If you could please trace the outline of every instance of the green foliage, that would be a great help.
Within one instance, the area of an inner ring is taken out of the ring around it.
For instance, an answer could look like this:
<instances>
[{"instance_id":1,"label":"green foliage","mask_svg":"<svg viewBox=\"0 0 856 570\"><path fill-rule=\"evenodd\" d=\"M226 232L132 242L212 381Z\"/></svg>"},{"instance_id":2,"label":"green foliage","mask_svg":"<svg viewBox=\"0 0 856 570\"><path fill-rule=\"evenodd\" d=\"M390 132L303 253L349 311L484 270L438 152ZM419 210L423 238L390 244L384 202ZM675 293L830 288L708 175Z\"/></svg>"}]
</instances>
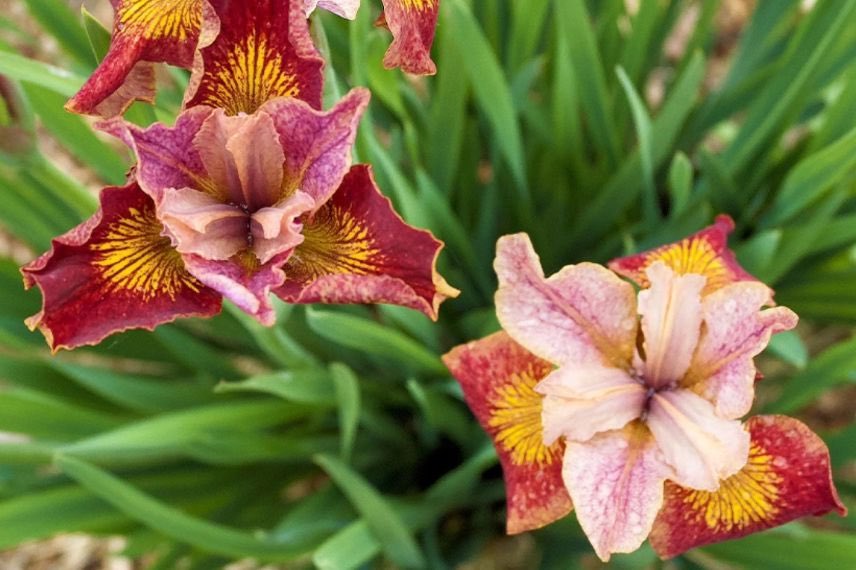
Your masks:
<instances>
[{"instance_id":1,"label":"green foliage","mask_svg":"<svg viewBox=\"0 0 856 570\"><path fill-rule=\"evenodd\" d=\"M635 14L620 0L444 0L435 48L438 77L412 80L378 66L388 33L371 27L376 7L364 8L353 24L321 12L312 16L318 37L329 43L328 101L352 85L367 85L375 95L357 142L358 158L373 165L381 187L411 223L429 228L446 243L440 270L463 295L443 306L438 324L400 308L278 307L278 326L266 329L231 306L215 319L167 325L154 333L126 332L95 347L53 357L22 320L38 310L38 293L23 291L12 259L0 263L0 430L25 434L27 443L0 443L0 547L65 531L127 534L129 553L153 552L164 569L183 559L193 568L211 568L241 558L339 568L367 568L383 557L401 567L451 568L475 557L503 533L504 494L496 457L438 356L450 347L497 329L492 313L494 243L504 232L529 231L548 271L585 258L599 261L681 237L708 223L716 212L730 213L739 224L732 241L745 267L777 287L777 301L801 314L805 326L774 341L762 368L772 371L760 386L764 411L795 414L825 432L838 467L856 462L852 410L827 422L823 401L853 397L856 312L856 31L856 0L819 2L806 14L797 2L760 2L739 39L724 76L711 87L714 71L722 66L714 1L643 1ZM0 191L6 195L0 217L5 232L35 253L94 211L96 186L121 183L129 157L82 120L61 110L106 49L104 32L90 15L73 14L62 1L21 2L63 52L48 63L25 56L40 41L0 20L0 71L20 96L13 113L4 101L0 128L50 134L80 168L62 169L47 144L11 151L0 143ZM806 523L689 553L673 562L675 568L856 568L853 517L814 529ZM573 517L536 533L533 557L545 568L571 568L593 557ZM157 105L131 110L136 122L175 117L186 77L174 72ZM660 567L649 549L613 559L616 568ZM695 27L683 31L684 50L666 50L688 9L696 11ZM844 501L856 507L856 480L842 482Z\"/></svg>"}]
</instances>

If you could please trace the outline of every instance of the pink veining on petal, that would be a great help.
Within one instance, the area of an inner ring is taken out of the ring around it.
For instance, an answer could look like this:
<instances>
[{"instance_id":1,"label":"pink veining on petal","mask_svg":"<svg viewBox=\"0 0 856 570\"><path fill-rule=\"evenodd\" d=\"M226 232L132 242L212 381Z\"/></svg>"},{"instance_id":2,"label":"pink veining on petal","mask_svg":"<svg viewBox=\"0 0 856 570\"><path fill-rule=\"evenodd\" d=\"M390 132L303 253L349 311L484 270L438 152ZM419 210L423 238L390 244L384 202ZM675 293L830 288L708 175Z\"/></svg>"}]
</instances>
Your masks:
<instances>
[{"instance_id":1,"label":"pink veining on petal","mask_svg":"<svg viewBox=\"0 0 856 570\"><path fill-rule=\"evenodd\" d=\"M647 424L666 460L674 470L674 475L670 479L683 486L699 490L714 491L719 488L720 481L738 472L747 463L749 451L749 435L739 421L726 419L717 416L711 403L691 391L680 389L660 392L652 396L647 417Z\"/></svg>"},{"instance_id":2,"label":"pink veining on petal","mask_svg":"<svg viewBox=\"0 0 856 570\"><path fill-rule=\"evenodd\" d=\"M497 243L497 256L494 264L499 280L499 288L496 295L497 315L504 329L518 342L537 355L556 364L591 365L607 364L623 368L629 367L634 347L637 328L635 295L632 286L602 266L590 263L568 266L546 280L538 258L526 233L501 237Z\"/></svg>"},{"instance_id":3,"label":"pink veining on petal","mask_svg":"<svg viewBox=\"0 0 856 570\"><path fill-rule=\"evenodd\" d=\"M635 551L646 538L662 505L664 482L671 472L650 434L643 424L633 423L622 429L599 434L586 443L568 442L563 462L563 480L571 495L580 524L601 560L607 561L612 553Z\"/></svg>"},{"instance_id":4,"label":"pink veining on petal","mask_svg":"<svg viewBox=\"0 0 856 570\"><path fill-rule=\"evenodd\" d=\"M668 386L683 378L691 362L699 338L702 320L701 296L706 280L705 276L694 274L678 275L663 262L658 261L645 270L651 287L638 292L638 311L641 316L641 326L644 337L645 357L644 372L647 386L656 389Z\"/></svg>"},{"instance_id":5,"label":"pink veining on petal","mask_svg":"<svg viewBox=\"0 0 856 570\"><path fill-rule=\"evenodd\" d=\"M727 285L705 297L703 302L704 330L689 373L684 385L715 403L718 415L729 418L738 418L748 413L754 398L754 388L756 373L753 358L763 351L774 333L794 329L798 320L798 316L785 306L761 310L762 306L772 304L771 290L760 282L743 281Z\"/></svg>"},{"instance_id":6,"label":"pink veining on petal","mask_svg":"<svg viewBox=\"0 0 856 570\"><path fill-rule=\"evenodd\" d=\"M568 365L553 371L536 386L535 390L544 396L542 407L543 438L546 445L551 445L561 436L577 441L585 442L597 433L620 428L640 416L646 399L646 389L621 369L592 366L577 367Z\"/></svg>"}]
</instances>

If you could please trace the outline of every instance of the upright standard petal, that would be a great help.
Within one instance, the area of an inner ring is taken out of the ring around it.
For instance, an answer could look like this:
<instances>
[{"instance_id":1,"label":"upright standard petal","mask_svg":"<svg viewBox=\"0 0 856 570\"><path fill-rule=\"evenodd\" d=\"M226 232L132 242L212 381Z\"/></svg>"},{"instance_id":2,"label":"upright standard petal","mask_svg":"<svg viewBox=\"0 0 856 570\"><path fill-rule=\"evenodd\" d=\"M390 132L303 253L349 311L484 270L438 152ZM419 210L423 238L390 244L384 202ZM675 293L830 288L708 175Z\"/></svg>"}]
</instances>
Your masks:
<instances>
[{"instance_id":1,"label":"upright standard petal","mask_svg":"<svg viewBox=\"0 0 856 570\"><path fill-rule=\"evenodd\" d=\"M761 283L743 282L726 285L703 299L704 328L691 367L682 385L696 392L715 403L717 414L727 418L738 418L748 413L753 401L756 373L753 358L763 351L773 334L792 329L797 325L798 316L786 307L775 307L761 311L762 307L772 302L770 289Z\"/></svg>"},{"instance_id":2,"label":"upright standard petal","mask_svg":"<svg viewBox=\"0 0 856 570\"><path fill-rule=\"evenodd\" d=\"M503 331L480 340L459 346L443 356L443 361L462 386L466 401L481 425L493 440L502 466L506 485L507 505L507 530L510 535L542 527L568 514L572 509L571 500L562 482L561 473L562 441L546 447L543 443L541 421L541 398L534 390L534 385L552 370L550 363L536 357L517 344Z\"/></svg>"},{"instance_id":3,"label":"upright standard petal","mask_svg":"<svg viewBox=\"0 0 856 570\"><path fill-rule=\"evenodd\" d=\"M744 430L739 421L723 419L716 415L713 405L701 397L687 390L678 389L653 394L647 416L647 424L666 460L675 472L670 479L693 489L714 491L718 488L720 481L736 473L746 464L749 450L749 434Z\"/></svg>"},{"instance_id":4,"label":"upright standard petal","mask_svg":"<svg viewBox=\"0 0 856 570\"><path fill-rule=\"evenodd\" d=\"M499 287L495 299L498 317L504 329L518 342L537 355L559 365L567 363L576 366L602 364L618 368L629 369L637 334L636 300L632 286L602 266L590 263L567 266L546 280L538 258L526 233L501 237L497 243L497 255L494 266L499 279Z\"/></svg>"},{"instance_id":5,"label":"upright standard petal","mask_svg":"<svg viewBox=\"0 0 856 570\"><path fill-rule=\"evenodd\" d=\"M91 219L55 240L51 250L22 269L26 287L37 285L43 293L43 309L26 322L32 328L40 328L53 350L96 344L112 333L134 328L152 329L157 325L190 316L211 316L220 312L221 298L217 293L206 287L187 271L180 255L161 234L163 227L154 215L154 203L135 183L123 188L105 188L101 194L101 208Z\"/></svg>"},{"instance_id":6,"label":"upright standard petal","mask_svg":"<svg viewBox=\"0 0 856 570\"><path fill-rule=\"evenodd\" d=\"M666 484L664 507L658 516L650 537L651 544L661 557L670 558L695 547L740 537L787 523L803 516L824 514L834 510L844 517L846 510L838 497L831 478L829 454L824 442L800 421L782 416L755 416L746 423L751 436L750 460L740 472L724 480L715 492L695 491L670 482Z\"/></svg>"},{"instance_id":7,"label":"upright standard petal","mask_svg":"<svg viewBox=\"0 0 856 570\"><path fill-rule=\"evenodd\" d=\"M644 288L649 284L645 270L657 261L662 261L679 274L692 273L703 275L708 279L704 291L705 295L729 283L737 281L759 281L739 265L734 254L727 246L728 235L734 230L734 222L728 215L719 215L714 224L680 241L633 255L612 260L608 265L612 270L631 279Z\"/></svg>"},{"instance_id":8,"label":"upright standard petal","mask_svg":"<svg viewBox=\"0 0 856 570\"><path fill-rule=\"evenodd\" d=\"M662 262L658 261L647 268L646 274L651 286L638 293L638 311L641 316L641 327L644 339L644 377L649 388L658 389L673 385L683 378L690 365L700 335L702 321L701 292L705 285L706 277L696 274L679 275Z\"/></svg>"},{"instance_id":9,"label":"upright standard petal","mask_svg":"<svg viewBox=\"0 0 856 570\"><path fill-rule=\"evenodd\" d=\"M283 191L287 194L298 189L311 196L316 201L316 209L321 207L338 188L351 165L351 151L357 132L357 127L370 99L370 93L364 88L354 88L332 108L326 112L317 111L302 101L282 98L269 101L260 109L272 118L285 154Z\"/></svg>"},{"instance_id":10,"label":"upright standard petal","mask_svg":"<svg viewBox=\"0 0 856 570\"><path fill-rule=\"evenodd\" d=\"M220 21L220 33L212 44L199 50L186 98L186 106L206 105L221 108L229 115L241 113L251 114L268 101L276 97L295 97L305 101L317 109L321 108L324 60L317 51L310 37L302 0L256 0L251 2L241 1L224 2L214 6Z\"/></svg>"},{"instance_id":11,"label":"upright standard petal","mask_svg":"<svg viewBox=\"0 0 856 570\"><path fill-rule=\"evenodd\" d=\"M207 0L111 0L115 11L113 34L108 53L77 94L67 103L66 108L72 112L110 116L121 113L134 99L151 100L154 94L154 76L150 67L139 62L163 62L182 67L191 68L197 47L209 43L217 33L217 20ZM107 100L121 89L118 99ZM203 21L211 23L203 27ZM125 84L130 75L131 81Z\"/></svg>"},{"instance_id":12,"label":"upright standard petal","mask_svg":"<svg viewBox=\"0 0 856 570\"><path fill-rule=\"evenodd\" d=\"M394 211L389 200L380 193L376 186L369 165L357 165L352 168L330 201L306 219L303 229L304 242L298 246L285 266L286 283L275 293L286 301L296 303L390 303L417 309L436 320L440 302L459 293L436 272L436 261L443 244L426 231L408 226Z\"/></svg>"},{"instance_id":13,"label":"upright standard petal","mask_svg":"<svg viewBox=\"0 0 856 570\"><path fill-rule=\"evenodd\" d=\"M432 75L436 73L436 66L431 58L431 48L433 44L439 12L439 0L383 0L384 12L382 19L393 35L393 41L385 55L383 63L386 68L400 67L405 72L420 75Z\"/></svg>"},{"instance_id":14,"label":"upright standard petal","mask_svg":"<svg viewBox=\"0 0 856 570\"><path fill-rule=\"evenodd\" d=\"M592 544L598 556L604 561L608 561L612 553L635 551L648 535L662 505L664 482L670 471L651 435L643 424L635 422L622 429L602 433L585 443L567 442L562 473L565 484L572 498L580 525Z\"/></svg>"}]
</instances>

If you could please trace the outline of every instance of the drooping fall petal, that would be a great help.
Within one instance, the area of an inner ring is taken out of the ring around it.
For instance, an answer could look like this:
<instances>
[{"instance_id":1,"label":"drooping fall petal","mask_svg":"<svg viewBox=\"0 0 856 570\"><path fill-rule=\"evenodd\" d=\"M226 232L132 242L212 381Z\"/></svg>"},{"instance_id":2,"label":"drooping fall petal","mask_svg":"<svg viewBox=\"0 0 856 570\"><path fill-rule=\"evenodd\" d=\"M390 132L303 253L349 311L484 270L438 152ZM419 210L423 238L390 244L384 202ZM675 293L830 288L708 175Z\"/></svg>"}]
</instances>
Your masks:
<instances>
[{"instance_id":1,"label":"drooping fall petal","mask_svg":"<svg viewBox=\"0 0 856 570\"><path fill-rule=\"evenodd\" d=\"M417 309L436 320L440 302L459 293L436 272L436 261L443 244L426 231L408 226L393 210L389 200L380 193L376 186L369 165L357 165L352 168L330 201L305 221L303 230L304 242L298 246L285 266L286 282L276 293L286 301L298 303L391 303Z\"/></svg>"},{"instance_id":2,"label":"drooping fall petal","mask_svg":"<svg viewBox=\"0 0 856 570\"><path fill-rule=\"evenodd\" d=\"M738 418L748 413L754 398L754 387L757 372L752 359L763 351L774 333L794 329L798 320L797 314L785 307L775 307L761 311L762 307L771 303L771 290L763 284L752 282L742 282L726 285L703 299L704 329L686 379L682 382L683 386L693 390L715 403L717 413L724 418Z\"/></svg>"},{"instance_id":3,"label":"drooping fall petal","mask_svg":"<svg viewBox=\"0 0 856 570\"><path fill-rule=\"evenodd\" d=\"M612 553L635 551L646 538L662 505L664 481L669 476L670 470L648 430L640 422L634 422L622 429L600 433L586 443L568 441L565 453L562 473L564 482L572 497L580 525L592 544L597 555L606 562Z\"/></svg>"},{"instance_id":4,"label":"drooping fall petal","mask_svg":"<svg viewBox=\"0 0 856 570\"><path fill-rule=\"evenodd\" d=\"M749 435L743 428L739 421L723 419L716 415L713 405L691 391L678 389L656 393L652 398L647 418L647 424L664 456L665 461L673 468L674 472L670 479L692 488L713 491L717 489L720 480L730 476L739 471L747 461L749 446Z\"/></svg>"},{"instance_id":5,"label":"drooping fall petal","mask_svg":"<svg viewBox=\"0 0 856 570\"><path fill-rule=\"evenodd\" d=\"M502 465L506 485L507 505L507 530L510 535L542 527L564 516L572 510L572 504L561 478L563 442L558 442L548 447L543 444L541 421L541 397L534 390L535 384L552 370L550 363L538 358L513 341L505 332L498 332L486 338L457 347L443 357L443 361L462 386L466 401L481 425L492 438Z\"/></svg>"},{"instance_id":6,"label":"drooping fall petal","mask_svg":"<svg viewBox=\"0 0 856 570\"><path fill-rule=\"evenodd\" d=\"M383 19L393 35L393 41L384 58L384 66L388 68L400 67L405 72L420 75L432 75L436 73L436 66L431 58L431 48L433 44L439 12L439 0L383 0L384 10Z\"/></svg>"},{"instance_id":7,"label":"drooping fall petal","mask_svg":"<svg viewBox=\"0 0 856 570\"><path fill-rule=\"evenodd\" d=\"M525 233L501 237L497 243L497 256L494 264L499 280L499 287L495 299L498 317L504 329L518 342L537 355L558 365L569 363L576 366L592 364L628 368L634 349L637 329L636 300L632 286L602 266L590 263L568 266L546 279L529 237Z\"/></svg>"},{"instance_id":8,"label":"drooping fall petal","mask_svg":"<svg viewBox=\"0 0 856 570\"><path fill-rule=\"evenodd\" d=\"M650 538L653 547L661 557L670 558L695 547L740 537L783 524L801 517L836 511L843 516L847 511L840 501L831 479L829 453L823 441L801 422L784 416L757 416L749 419L747 427L751 435L749 461L741 471L723 481L716 492L694 491L670 482L666 483L664 505L656 520Z\"/></svg>"},{"instance_id":9,"label":"drooping fall petal","mask_svg":"<svg viewBox=\"0 0 856 570\"><path fill-rule=\"evenodd\" d=\"M154 96L153 74L149 65L140 62L162 62L186 68L191 67L197 47L211 42L217 33L217 21L207 0L111 0L115 13L112 39L108 53L77 94L67 103L66 108L72 112L110 116L121 113L134 99L149 100ZM119 97L107 100L121 89ZM204 21L214 22L209 26L203 26ZM130 75L131 81L123 87Z\"/></svg>"},{"instance_id":10,"label":"drooping fall petal","mask_svg":"<svg viewBox=\"0 0 856 570\"><path fill-rule=\"evenodd\" d=\"M241 113L251 114L268 101L276 97L295 97L303 100L320 110L323 85L323 62L310 37L302 0L256 0L223 2L214 7L220 22L220 32L212 44L201 49L194 64L194 69L186 99L186 106L206 105L221 108L229 115Z\"/></svg>"},{"instance_id":11,"label":"drooping fall petal","mask_svg":"<svg viewBox=\"0 0 856 570\"><path fill-rule=\"evenodd\" d=\"M729 283L737 281L757 281L757 279L744 270L738 263L734 254L727 246L728 235L734 230L734 222L728 215L719 215L714 224L682 240L633 255L612 260L608 265L614 271L631 279L644 288L649 285L645 270L658 260L664 262L678 274L693 273L704 275L707 279L704 294L707 294Z\"/></svg>"},{"instance_id":12,"label":"drooping fall petal","mask_svg":"<svg viewBox=\"0 0 856 570\"><path fill-rule=\"evenodd\" d=\"M53 350L96 344L110 334L133 328L153 329L157 325L188 316L212 316L220 311L221 299L217 293L206 287L187 271L180 255L161 234L163 227L154 214L154 203L135 183L123 188L105 188L101 194L101 208L92 218L54 241L51 250L22 269L26 287L38 285L44 297L42 310L26 321L31 328L41 328Z\"/></svg>"}]
</instances>

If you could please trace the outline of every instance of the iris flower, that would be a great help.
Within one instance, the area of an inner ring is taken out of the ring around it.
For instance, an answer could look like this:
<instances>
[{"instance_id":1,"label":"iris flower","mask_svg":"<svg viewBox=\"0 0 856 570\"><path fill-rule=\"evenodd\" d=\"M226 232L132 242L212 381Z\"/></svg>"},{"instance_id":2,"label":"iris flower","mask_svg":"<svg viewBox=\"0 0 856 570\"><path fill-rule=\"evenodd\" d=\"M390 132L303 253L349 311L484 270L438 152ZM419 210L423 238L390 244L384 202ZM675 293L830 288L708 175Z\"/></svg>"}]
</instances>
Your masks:
<instances>
[{"instance_id":1,"label":"iris flower","mask_svg":"<svg viewBox=\"0 0 856 570\"><path fill-rule=\"evenodd\" d=\"M209 316L218 312L224 296L265 325L274 324L270 293L292 303L392 303L414 308L435 319L441 301L457 294L434 270L442 244L428 232L407 226L376 187L370 165L351 165L351 147L370 94L364 89L354 89L328 111L319 111L323 66L305 35L306 23L301 11L273 0L252 3L233 2L220 15L223 21L218 39L199 53L185 110L170 128L159 123L143 129L117 118L101 123L99 127L124 141L138 158L127 187L104 189L99 211L89 220L54 241L53 249L23 269L26 286L39 285L44 297L43 309L27 323L42 330L53 349L97 343L112 332L139 327L148 329L182 316Z\"/></svg>"},{"instance_id":2,"label":"iris flower","mask_svg":"<svg viewBox=\"0 0 856 570\"><path fill-rule=\"evenodd\" d=\"M546 279L527 235L504 236L498 242L495 266L500 284L496 297L497 314L505 332L453 349L444 360L461 385L471 408L496 445L505 473L508 497L508 532L515 533L543 526L573 510L600 559L607 560L612 552L633 552L648 536L658 554L668 558L693 547L762 530L805 515L843 509L831 481L828 452L823 442L799 421L781 416L759 416L742 423L753 402L756 373L753 358L765 348L772 334L795 327L798 317L786 307L762 308L772 304L772 290L741 269L724 245L732 222L721 216L715 225L678 243L610 264L642 285L640 291L603 266L590 263L570 265Z\"/></svg>"}]
</instances>

